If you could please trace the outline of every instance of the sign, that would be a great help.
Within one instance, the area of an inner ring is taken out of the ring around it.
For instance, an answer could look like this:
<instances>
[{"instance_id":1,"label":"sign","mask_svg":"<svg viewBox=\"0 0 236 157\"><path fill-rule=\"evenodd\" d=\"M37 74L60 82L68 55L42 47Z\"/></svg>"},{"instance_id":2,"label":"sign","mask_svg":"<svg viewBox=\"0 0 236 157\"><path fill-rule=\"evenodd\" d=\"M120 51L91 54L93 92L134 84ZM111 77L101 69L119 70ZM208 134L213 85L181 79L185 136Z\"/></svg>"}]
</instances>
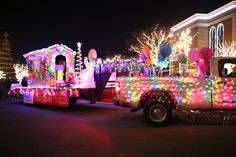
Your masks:
<instances>
[{"instance_id":1,"label":"sign","mask_svg":"<svg viewBox=\"0 0 236 157\"><path fill-rule=\"evenodd\" d=\"M24 93L24 103L29 104L33 104L34 97L34 93L32 92L27 91L27 92Z\"/></svg>"}]
</instances>

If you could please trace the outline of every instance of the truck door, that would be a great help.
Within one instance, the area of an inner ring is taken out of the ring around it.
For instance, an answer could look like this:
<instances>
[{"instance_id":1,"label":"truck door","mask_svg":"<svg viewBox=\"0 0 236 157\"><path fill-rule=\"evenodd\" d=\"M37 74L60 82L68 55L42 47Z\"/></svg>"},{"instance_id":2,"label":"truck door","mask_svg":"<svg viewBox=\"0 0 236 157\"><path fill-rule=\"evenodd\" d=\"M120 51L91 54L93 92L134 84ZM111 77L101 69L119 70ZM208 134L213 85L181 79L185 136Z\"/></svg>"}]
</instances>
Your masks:
<instances>
[{"instance_id":1,"label":"truck door","mask_svg":"<svg viewBox=\"0 0 236 157\"><path fill-rule=\"evenodd\" d=\"M181 78L180 80L178 89L179 91L178 99L179 105L185 108L190 109L207 109L211 108L211 96L212 92L211 87L211 78L191 78L185 77L187 78Z\"/></svg>"}]
</instances>

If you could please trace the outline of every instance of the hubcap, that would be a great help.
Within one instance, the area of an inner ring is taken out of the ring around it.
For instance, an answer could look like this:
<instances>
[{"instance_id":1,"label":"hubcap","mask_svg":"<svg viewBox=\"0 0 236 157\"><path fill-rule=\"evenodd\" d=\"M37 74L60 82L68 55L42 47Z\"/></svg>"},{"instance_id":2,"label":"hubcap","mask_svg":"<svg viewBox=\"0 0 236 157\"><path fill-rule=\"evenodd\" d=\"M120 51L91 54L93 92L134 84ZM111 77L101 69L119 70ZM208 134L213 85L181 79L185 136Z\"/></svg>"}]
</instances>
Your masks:
<instances>
[{"instance_id":1,"label":"hubcap","mask_svg":"<svg viewBox=\"0 0 236 157\"><path fill-rule=\"evenodd\" d=\"M160 105L154 105L150 108L149 112L150 118L152 121L159 122L161 122L165 120L167 116L167 110L164 106Z\"/></svg>"}]
</instances>

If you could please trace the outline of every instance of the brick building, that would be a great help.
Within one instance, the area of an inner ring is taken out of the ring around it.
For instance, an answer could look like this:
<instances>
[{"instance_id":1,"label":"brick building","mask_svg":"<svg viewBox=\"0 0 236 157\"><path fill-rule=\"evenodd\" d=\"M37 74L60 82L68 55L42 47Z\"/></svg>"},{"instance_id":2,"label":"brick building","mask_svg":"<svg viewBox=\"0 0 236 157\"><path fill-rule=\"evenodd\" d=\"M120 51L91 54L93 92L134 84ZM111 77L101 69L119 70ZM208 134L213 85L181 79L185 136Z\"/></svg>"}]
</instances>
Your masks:
<instances>
[{"instance_id":1,"label":"brick building","mask_svg":"<svg viewBox=\"0 0 236 157\"><path fill-rule=\"evenodd\" d=\"M230 41L236 41L236 0L234 0L227 4L207 14L197 13L186 19L177 24L170 28L173 33L179 33L186 29L186 28L190 28L192 35L196 34L197 32L197 36L193 39L191 48L197 48L199 49L203 47L207 47L211 48L214 54L214 58L218 56L217 51L217 47L220 47L223 43L225 41L229 42Z\"/></svg>"}]
</instances>

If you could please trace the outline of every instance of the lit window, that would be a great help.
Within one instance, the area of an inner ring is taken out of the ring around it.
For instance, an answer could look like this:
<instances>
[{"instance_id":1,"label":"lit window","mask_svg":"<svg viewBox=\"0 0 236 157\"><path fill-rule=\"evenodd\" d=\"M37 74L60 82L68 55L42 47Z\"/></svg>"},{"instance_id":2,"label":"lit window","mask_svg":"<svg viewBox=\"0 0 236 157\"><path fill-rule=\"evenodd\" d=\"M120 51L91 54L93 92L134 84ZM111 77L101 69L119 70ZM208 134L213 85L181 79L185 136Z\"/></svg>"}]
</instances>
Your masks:
<instances>
[{"instance_id":1,"label":"lit window","mask_svg":"<svg viewBox=\"0 0 236 157\"><path fill-rule=\"evenodd\" d=\"M216 28L215 27L211 27L210 31L209 32L209 40L210 38L209 42L209 46L214 54L215 58L216 57L215 53L216 47Z\"/></svg>"},{"instance_id":2,"label":"lit window","mask_svg":"<svg viewBox=\"0 0 236 157\"><path fill-rule=\"evenodd\" d=\"M221 23L220 23L217 28L217 47L222 47L224 40L224 25Z\"/></svg>"}]
</instances>

